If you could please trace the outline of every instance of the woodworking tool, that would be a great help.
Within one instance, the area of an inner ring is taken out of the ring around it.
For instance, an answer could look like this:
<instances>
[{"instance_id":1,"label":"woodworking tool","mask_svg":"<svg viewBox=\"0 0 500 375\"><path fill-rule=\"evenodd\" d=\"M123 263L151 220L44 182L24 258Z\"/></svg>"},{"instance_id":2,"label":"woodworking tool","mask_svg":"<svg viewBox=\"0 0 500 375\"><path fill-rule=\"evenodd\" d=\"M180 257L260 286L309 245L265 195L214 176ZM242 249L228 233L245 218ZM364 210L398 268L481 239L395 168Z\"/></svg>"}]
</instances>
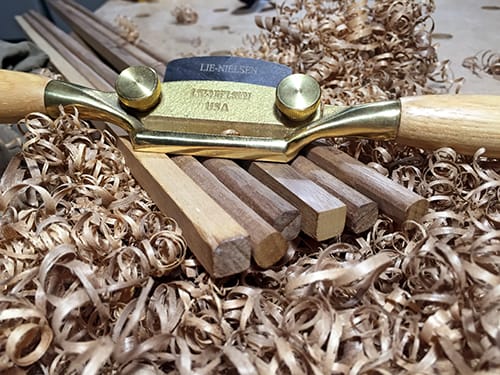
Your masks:
<instances>
[{"instance_id":1,"label":"woodworking tool","mask_svg":"<svg viewBox=\"0 0 500 375\"><path fill-rule=\"evenodd\" d=\"M393 140L416 147L433 149L448 146L461 153L473 154L481 147L485 147L487 156L500 157L500 96L474 95L426 95L352 106L322 105L320 86L312 77L300 74L292 74L289 68L279 64L241 57L208 56L175 60L168 64L164 82L160 81L154 70L143 66L130 67L121 72L116 81L115 92L104 92L25 73L0 71L1 114L0 121L16 121L30 111L44 112L54 117L59 116L61 105L67 112L73 107L77 108L82 118L104 120L118 125L127 131L136 150L154 152L285 162L295 157L303 147L320 138L337 137L364 137L379 140Z\"/></svg>"}]
</instances>

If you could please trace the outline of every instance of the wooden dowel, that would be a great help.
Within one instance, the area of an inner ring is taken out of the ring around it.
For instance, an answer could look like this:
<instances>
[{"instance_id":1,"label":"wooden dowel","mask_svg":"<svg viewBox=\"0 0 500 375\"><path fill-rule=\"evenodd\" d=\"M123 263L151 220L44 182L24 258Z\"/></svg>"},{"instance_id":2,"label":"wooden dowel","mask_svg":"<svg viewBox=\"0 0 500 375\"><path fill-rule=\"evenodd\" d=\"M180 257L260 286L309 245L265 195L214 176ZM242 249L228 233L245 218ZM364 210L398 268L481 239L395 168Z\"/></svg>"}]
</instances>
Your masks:
<instances>
[{"instance_id":1,"label":"wooden dowel","mask_svg":"<svg viewBox=\"0 0 500 375\"><path fill-rule=\"evenodd\" d=\"M302 175L288 164L283 164L260 162L252 162L249 168L250 173L297 207L301 212L303 232L317 240L322 241L336 236L341 234L345 225L346 215L346 206L335 197L313 182Z\"/></svg>"},{"instance_id":2,"label":"wooden dowel","mask_svg":"<svg viewBox=\"0 0 500 375\"><path fill-rule=\"evenodd\" d=\"M420 218L427 212L428 206L428 201L419 195L400 185L379 173L343 152L328 146L314 146L306 151L307 157L324 169L355 189L377 202L379 209L394 219L398 222L402 222L409 219L416 220Z\"/></svg>"},{"instance_id":3,"label":"wooden dowel","mask_svg":"<svg viewBox=\"0 0 500 375\"><path fill-rule=\"evenodd\" d=\"M119 137L118 145L124 155L127 165L141 185L148 193L160 209L166 214L175 218L182 230L189 247L209 274L216 278L229 276L243 271L249 268L252 244L247 231L239 224L173 162L165 154L141 152L136 154L128 140Z\"/></svg>"},{"instance_id":4,"label":"wooden dowel","mask_svg":"<svg viewBox=\"0 0 500 375\"><path fill-rule=\"evenodd\" d=\"M292 166L301 173L338 198L346 205L347 211L346 226L352 230L356 234L360 233L371 228L377 219L378 215L378 208L376 203L371 199L360 193L334 176L303 156L299 156L292 162Z\"/></svg>"},{"instance_id":5,"label":"wooden dowel","mask_svg":"<svg viewBox=\"0 0 500 375\"><path fill-rule=\"evenodd\" d=\"M282 234L286 240L291 240L296 238L300 232L301 224L301 218L299 210L249 173L235 162L227 159L218 159L214 158L204 160L203 164L209 170L228 188L244 202Z\"/></svg>"},{"instance_id":6,"label":"wooden dowel","mask_svg":"<svg viewBox=\"0 0 500 375\"><path fill-rule=\"evenodd\" d=\"M252 252L253 258L258 266L266 268L276 263L285 253L288 247L288 244L281 234L241 200L232 192L205 167L197 160L193 157L189 156L178 156L171 159L208 194L213 199L223 208L249 233L253 248Z\"/></svg>"}]
</instances>

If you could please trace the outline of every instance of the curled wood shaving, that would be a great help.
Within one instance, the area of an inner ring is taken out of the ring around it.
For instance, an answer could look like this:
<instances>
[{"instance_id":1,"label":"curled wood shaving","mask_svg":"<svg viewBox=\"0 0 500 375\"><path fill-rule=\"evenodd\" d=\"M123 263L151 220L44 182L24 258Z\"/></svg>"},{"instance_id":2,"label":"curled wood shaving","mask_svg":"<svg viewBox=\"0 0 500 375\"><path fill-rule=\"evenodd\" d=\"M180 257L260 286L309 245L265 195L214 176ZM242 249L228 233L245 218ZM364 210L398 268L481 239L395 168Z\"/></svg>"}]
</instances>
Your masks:
<instances>
[{"instance_id":1,"label":"curled wood shaving","mask_svg":"<svg viewBox=\"0 0 500 375\"><path fill-rule=\"evenodd\" d=\"M494 78L500 80L500 54L489 50L485 51L479 52L476 55L465 58L462 64L465 68L469 69L472 73L478 76L481 75L478 73L485 73L492 76Z\"/></svg>"},{"instance_id":2,"label":"curled wood shaving","mask_svg":"<svg viewBox=\"0 0 500 375\"><path fill-rule=\"evenodd\" d=\"M182 25L195 24L198 20L198 13L189 5L180 5L182 6L177 6L172 10L172 14L175 18L177 24L184 24Z\"/></svg>"},{"instance_id":3,"label":"curled wood shaving","mask_svg":"<svg viewBox=\"0 0 500 375\"><path fill-rule=\"evenodd\" d=\"M139 39L140 36L138 28L131 18L126 16L120 15L116 17L115 22L118 27L119 34L130 43L136 43Z\"/></svg>"}]
</instances>

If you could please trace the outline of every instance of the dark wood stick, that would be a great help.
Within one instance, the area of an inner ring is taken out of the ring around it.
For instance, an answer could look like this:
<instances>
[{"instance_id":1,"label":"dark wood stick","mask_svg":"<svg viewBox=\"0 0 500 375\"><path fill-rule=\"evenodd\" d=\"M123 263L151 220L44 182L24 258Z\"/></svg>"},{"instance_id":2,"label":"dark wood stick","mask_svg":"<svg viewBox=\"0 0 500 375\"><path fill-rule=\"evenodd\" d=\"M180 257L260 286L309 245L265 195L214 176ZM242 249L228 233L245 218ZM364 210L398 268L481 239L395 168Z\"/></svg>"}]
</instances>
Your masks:
<instances>
[{"instance_id":1,"label":"dark wood stick","mask_svg":"<svg viewBox=\"0 0 500 375\"><path fill-rule=\"evenodd\" d=\"M408 219L417 220L427 212L428 206L428 201L421 196L400 185L343 152L328 146L315 146L307 150L307 157L324 169L355 189L377 202L379 209L400 223Z\"/></svg>"},{"instance_id":2,"label":"dark wood stick","mask_svg":"<svg viewBox=\"0 0 500 375\"><path fill-rule=\"evenodd\" d=\"M210 196L223 208L249 233L253 247L252 252L253 258L258 266L266 268L274 264L283 257L288 247L288 244L281 234L241 200L210 172L206 167L193 157L189 156L178 156L171 159L206 192Z\"/></svg>"},{"instance_id":3,"label":"dark wood stick","mask_svg":"<svg viewBox=\"0 0 500 375\"><path fill-rule=\"evenodd\" d=\"M249 168L250 173L293 204L300 210L302 218L302 230L307 234L317 240L322 241L336 236L341 234L345 225L346 215L346 206L335 197L313 182L302 175L288 164L283 164L260 162L252 162Z\"/></svg>"},{"instance_id":4,"label":"dark wood stick","mask_svg":"<svg viewBox=\"0 0 500 375\"><path fill-rule=\"evenodd\" d=\"M235 162L227 159L217 159L207 159L203 161L204 166L212 172L218 179L244 202L282 234L285 239L292 240L296 238L300 232L301 224L301 218L299 210L249 173Z\"/></svg>"},{"instance_id":5,"label":"dark wood stick","mask_svg":"<svg viewBox=\"0 0 500 375\"><path fill-rule=\"evenodd\" d=\"M360 193L334 176L303 156L299 156L292 162L292 166L306 177L310 179L341 200L347 206L347 211L346 226L351 229L355 234L360 233L372 227L378 216L378 208L376 203L371 199Z\"/></svg>"}]
</instances>

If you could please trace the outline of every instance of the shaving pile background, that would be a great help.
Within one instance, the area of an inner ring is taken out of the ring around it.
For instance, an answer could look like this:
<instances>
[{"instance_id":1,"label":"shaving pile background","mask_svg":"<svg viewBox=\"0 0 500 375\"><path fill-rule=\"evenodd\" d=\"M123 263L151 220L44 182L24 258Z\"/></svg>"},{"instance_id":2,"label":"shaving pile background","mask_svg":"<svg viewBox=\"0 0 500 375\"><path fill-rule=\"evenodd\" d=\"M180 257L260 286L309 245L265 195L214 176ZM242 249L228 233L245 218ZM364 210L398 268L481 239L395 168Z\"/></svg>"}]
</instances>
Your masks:
<instances>
[{"instance_id":1,"label":"shaving pile background","mask_svg":"<svg viewBox=\"0 0 500 375\"><path fill-rule=\"evenodd\" d=\"M500 211L500 177L495 170L496 162L481 157L481 152L468 159L447 148L428 153L388 143L338 141L338 146L429 199L432 208L422 221L397 224L381 214L373 230L358 238L347 233L335 243L319 245L296 244L280 265L268 271L254 270L230 280L214 282L197 265L189 252L184 259L185 244L174 221L161 215L133 179L109 136L80 122L76 116L63 114L56 122L35 114L26 119L29 137L21 156L13 161L0 182L0 291L0 371L18 365L32 373L134 373L142 373L341 374L376 373L449 374L492 373L500 370ZM275 20L258 20L264 31L243 54L288 63L296 71L313 73L323 84L326 102L352 103L448 90L456 83L445 64L439 63L430 41L432 1L400 0L369 3L346 1L306 1L280 8Z\"/></svg>"}]
</instances>

